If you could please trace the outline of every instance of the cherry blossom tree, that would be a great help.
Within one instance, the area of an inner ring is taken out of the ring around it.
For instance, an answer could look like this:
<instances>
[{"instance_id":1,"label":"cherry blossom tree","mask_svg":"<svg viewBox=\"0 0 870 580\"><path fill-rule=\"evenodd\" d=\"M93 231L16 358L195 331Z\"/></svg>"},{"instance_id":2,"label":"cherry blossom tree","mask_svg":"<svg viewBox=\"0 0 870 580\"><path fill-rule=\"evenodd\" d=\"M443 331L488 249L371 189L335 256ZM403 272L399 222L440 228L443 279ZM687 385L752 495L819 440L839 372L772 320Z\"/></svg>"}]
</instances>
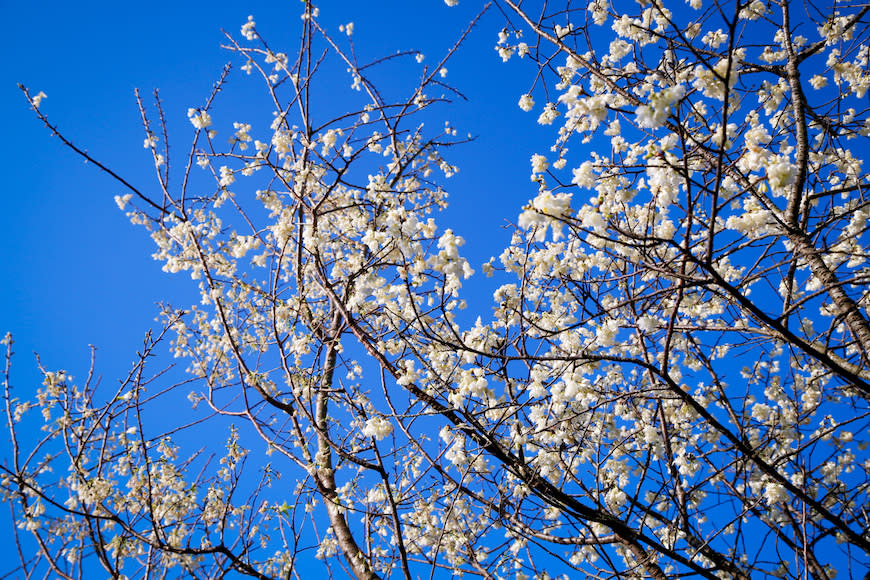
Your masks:
<instances>
[{"instance_id":1,"label":"cherry blossom tree","mask_svg":"<svg viewBox=\"0 0 870 580\"><path fill-rule=\"evenodd\" d=\"M166 271L186 274L199 285L201 305L163 308L163 327L148 334L135 366L112 390L98 390L92 376L78 385L62 372L41 367L45 382L33 402L16 398L10 374L13 340L7 335L5 406L10 445L3 465L2 490L15 511L22 572L78 579L97 566L113 577L192 576L305 577L320 565L338 577L540 577L861 578L870 558L870 407L870 337L867 251L868 177L862 166L870 132L866 94L870 84L868 4L692 1L496 2L483 8L502 19L494 56L528 73L529 89L517 105L554 130L552 149L531 152L530 202L518 210L512 242L488 263L472 266L459 252L464 239L435 223L462 139L451 125L430 122L456 92L440 75L453 49L401 95L388 95L372 82L372 68L416 53L361 64L347 41L353 26L327 32L307 1L296 55L277 52L261 37L253 17L226 41L246 72L261 79L271 122L258 124L239 113L227 146L212 119L227 72L206 100L187 112L194 136L187 157L170 165L164 110L139 99L145 139L156 169L156 187L140 191L67 139L43 113L40 96L23 89L38 118L65 143L128 188L116 201L132 222L147 229ZM328 59L348 68L350 88L341 113L324 122L309 86ZM149 409L180 392L195 409L186 425L150 428ZM492 302L468 319L463 285L476 269L496 282ZM206 427L224 432L222 447L189 447L176 442ZM163 347L187 364L187 376L176 380L151 361ZM23 445L23 435L41 426L41 439Z\"/></svg>"}]
</instances>

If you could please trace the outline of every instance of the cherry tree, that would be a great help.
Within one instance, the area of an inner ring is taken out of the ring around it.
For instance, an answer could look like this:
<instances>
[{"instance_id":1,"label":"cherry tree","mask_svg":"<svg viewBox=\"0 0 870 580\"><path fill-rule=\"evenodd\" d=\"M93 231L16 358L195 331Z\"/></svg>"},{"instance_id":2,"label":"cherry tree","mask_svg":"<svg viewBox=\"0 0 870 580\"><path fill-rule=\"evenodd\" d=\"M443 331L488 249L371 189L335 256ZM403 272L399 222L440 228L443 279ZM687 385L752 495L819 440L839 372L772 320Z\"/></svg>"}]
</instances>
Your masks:
<instances>
[{"instance_id":1,"label":"cherry tree","mask_svg":"<svg viewBox=\"0 0 870 580\"><path fill-rule=\"evenodd\" d=\"M163 326L147 335L136 365L111 390L41 366L44 385L30 402L10 377L13 340L7 335L5 406L10 445L2 469L2 488L18 519L17 539L22 571L76 579L99 567L112 577L191 576L305 577L321 565L337 576L535 578L570 577L861 578L870 557L870 455L870 336L867 252L868 176L861 166L870 134L866 94L870 84L870 5L748 1L529 2L498 0L480 9L502 22L491 58L528 75L529 88L517 105L554 130L552 149L530 152L529 203L517 211L512 240L490 262L473 266L462 255L463 238L436 223L463 139L440 115L457 91L441 75L456 46L398 95L375 86L372 71L414 51L362 64L348 41L354 26L325 30L312 3L305 2L300 47L294 56L275 50L262 38L253 17L226 41L246 72L261 79L268 123L239 116L230 129L214 123L227 70L204 102L187 110L193 136L187 157L170 165L166 116L160 100L137 100L157 176L154 188L141 191L68 139L43 113L40 95L23 89L37 117L67 145L127 188L115 201L133 223L147 229L165 271L188 275L199 287L200 305L162 308ZM350 72L344 110L326 120L309 93L321 66L334 61ZM151 427L154 405L180 393L194 409L185 425ZM494 280L492 302L468 313L467 280L476 271ZM192 447L179 441L206 428L223 432L223 446ZM184 361L188 376L177 378L150 360L161 349Z\"/></svg>"}]
</instances>

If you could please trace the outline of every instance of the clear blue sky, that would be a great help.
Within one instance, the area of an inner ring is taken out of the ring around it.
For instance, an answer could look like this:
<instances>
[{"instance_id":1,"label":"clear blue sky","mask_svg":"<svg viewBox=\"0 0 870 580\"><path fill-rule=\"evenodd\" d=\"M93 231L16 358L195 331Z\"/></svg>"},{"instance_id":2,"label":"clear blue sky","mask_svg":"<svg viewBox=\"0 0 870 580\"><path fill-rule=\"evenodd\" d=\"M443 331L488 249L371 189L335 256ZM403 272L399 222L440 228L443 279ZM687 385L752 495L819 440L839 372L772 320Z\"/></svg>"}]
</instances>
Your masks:
<instances>
[{"instance_id":1,"label":"clear blue sky","mask_svg":"<svg viewBox=\"0 0 870 580\"><path fill-rule=\"evenodd\" d=\"M128 370L147 330L155 326L156 302L166 300L181 308L199 301L196 286L186 275L168 275L151 259L152 245L144 229L130 225L112 198L124 192L113 180L63 147L31 112L16 83L48 94L40 109L78 145L145 191L155 184L152 162L146 150L133 91L137 86L146 96L159 87L170 124L170 139L177 151L188 147L191 128L186 117L187 107L202 104L225 62L242 63L220 48L223 28L236 35L249 14L255 14L259 30L273 48L293 54L300 29L300 2L159 2L146 5L111 2L76 3L53 1L31 4L4 1L0 5L7 28L4 34L6 60L0 72L0 105L10 126L2 145L8 179L0 196L0 245L4 254L0 274L0 332L12 331L17 341L13 383L22 399L32 395L40 382L33 353L38 352L47 368L65 368L78 379L86 375L90 344L97 346L97 372L111 385ZM455 150L451 160L461 172L448 183L452 207L437 221L468 239L465 251L475 268L502 249L511 234L502 227L536 191L528 178L531 151L548 149L552 133L535 125L536 113L523 113L517 106L518 97L529 89L535 71L529 63L504 65L493 48L503 21L497 12L491 12L448 66L448 80L470 98L445 111L458 130L479 136L476 142ZM355 22L354 40L363 60L413 48L425 52L429 64L441 59L479 9L476 2L466 1L451 10L442 0L390 1L371 3L348 1L321 2L321 22L336 33L339 23ZM239 109L237 119L244 120L244 92L261 86L236 69L216 109ZM8 510L1 510L0 539L8 538ZM481 292L481 302L488 313L489 292ZM387 79L410 87L417 80ZM229 137L228 127L216 127ZM348 84L347 76L334 81Z\"/></svg>"},{"instance_id":2,"label":"clear blue sky","mask_svg":"<svg viewBox=\"0 0 870 580\"><path fill-rule=\"evenodd\" d=\"M153 324L156 301L168 299L182 306L195 299L189 278L164 274L150 256L153 247L144 230L129 225L112 200L122 190L113 180L62 147L33 115L15 83L48 94L41 108L68 137L141 188L150 188L155 182L133 95L136 86L146 95L159 87L170 121L170 139L177 148L187 147L190 128L184 111L204 101L221 68L235 56L221 49L222 27L235 34L250 12L256 16L258 28L272 46L291 53L298 37L300 2L269 2L157 3L141 9L108 2L90 3L47 2L28 7L23 3L3 2L3 15L8 23L6 55L0 86L0 105L13 126L3 144L8 180L0 200L0 233L3 250L0 329L16 336L19 374L33 364L32 350L39 350L48 366L79 368L86 363L88 344L98 345L102 371L108 379L128 367L143 332ZM478 141L455 151L453 160L462 170L449 186L453 206L438 222L468 238L467 252L476 264L499 252L508 233L498 227L516 216L535 190L529 180L530 138L538 140L538 150L548 147L549 131L535 127L535 113L522 113L515 104L532 80L533 69L513 63L504 66L493 49L502 16L490 13L449 66L448 79L470 98L447 112L454 125L479 137ZM327 27L354 20L356 46L364 55L385 55L400 49L422 49L430 63L443 55L478 10L472 1L449 10L441 0L413 2L323 2L321 17ZM257 86L236 69L227 88L225 111L234 106L244 116L241 94Z\"/></svg>"},{"instance_id":3,"label":"clear blue sky","mask_svg":"<svg viewBox=\"0 0 870 580\"><path fill-rule=\"evenodd\" d=\"M38 351L48 368L65 368L78 378L86 374L90 343L98 347L97 371L110 383L123 375L135 358L145 332L155 326L156 302L166 300L180 307L199 301L195 284L185 275L167 275L151 257L152 245L144 229L130 225L112 198L124 192L115 182L62 146L30 111L16 84L48 94L40 109L81 147L145 191L155 183L150 155L142 146L143 136L133 92L136 86L146 95L160 87L176 150L188 147L191 128L186 116L187 107L201 105L225 63L241 64L236 57L220 48L223 28L235 35L249 14L255 15L259 31L275 49L293 54L300 29L300 1L266 2L162 2L142 3L50 1L30 4L0 0L0 12L6 24L3 37L5 61L0 71L0 103L9 131L1 146L8 179L0 193L0 247L4 252L0 275L0 333L13 332L17 355L13 378L20 397L31 396L39 383L33 352ZM452 207L437 219L442 228L450 227L468 240L464 251L476 269L492 255L498 255L511 234L500 226L515 218L536 189L529 181L529 155L549 149L554 131L535 125L536 113L522 113L516 102L530 88L535 72L529 62L503 64L493 48L503 21L498 11L491 11L448 66L448 80L470 98L446 111L454 126L479 138L455 151L451 159L461 170L448 184ZM421 50L432 64L447 51L479 9L480 1L463 0L453 9L440 0L322 0L321 22L338 35L338 24L355 22L354 40L363 60L407 49ZM235 69L217 110L239 109L238 120L244 120L244 94L260 86ZM8 510L0 510L0 543L8 536ZM487 315L488 292L475 294ZM535 93L538 110L547 98ZM229 136L228 126L218 127L224 137ZM582 156L578 143L571 159ZM334 82L349 83L344 76Z\"/></svg>"}]
</instances>

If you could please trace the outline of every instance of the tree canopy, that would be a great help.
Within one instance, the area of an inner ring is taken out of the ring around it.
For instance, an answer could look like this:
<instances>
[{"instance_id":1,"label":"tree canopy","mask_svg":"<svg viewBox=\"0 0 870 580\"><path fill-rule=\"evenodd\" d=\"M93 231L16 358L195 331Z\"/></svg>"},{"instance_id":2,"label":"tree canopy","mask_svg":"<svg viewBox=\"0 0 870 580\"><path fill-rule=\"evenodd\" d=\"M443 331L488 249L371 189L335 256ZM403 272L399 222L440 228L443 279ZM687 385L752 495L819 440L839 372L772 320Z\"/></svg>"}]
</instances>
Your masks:
<instances>
[{"instance_id":1,"label":"tree canopy","mask_svg":"<svg viewBox=\"0 0 870 580\"><path fill-rule=\"evenodd\" d=\"M295 52L272 47L253 16L225 41L262 96L225 126L217 122L229 67L202 102L187 109L188 131L171 132L162 100L136 97L157 180L148 189L134 185L65 135L44 112L41 93L22 88L37 118L72 150L118 181L117 206L150 236L164 271L190 277L202 298L194 305L164 305L129 374L110 386L40 366L44 381L33 400L11 374L13 338L6 335L5 415L9 434L0 486L16 517L21 572L78 579L98 569L113 577L307 577L321 569L336 577L627 578L862 578L870 561L870 340L865 157L870 133L870 4L750 0L532 2L496 0L486 5L440 61L427 63L413 49L362 63L355 52L353 23L331 31L320 24L318 7L305 0ZM436 217L447 204L451 175L461 168L464 131L444 121L463 88L448 85L447 65L468 34L492 34L497 54L475 55L488 67L519 59L530 84L516 104L553 133L550 150L529 150L528 204L515 210L510 243L481 265L462 256L463 238ZM329 104L312 97L312 88L328 66L347 69L346 84ZM165 400L191 405L188 422L166 425L159 419ZM379 82L395 63L415 68L400 91ZM470 277L491 277L492 298L468 297ZM183 362L185 376L164 370L173 356Z\"/></svg>"}]
</instances>

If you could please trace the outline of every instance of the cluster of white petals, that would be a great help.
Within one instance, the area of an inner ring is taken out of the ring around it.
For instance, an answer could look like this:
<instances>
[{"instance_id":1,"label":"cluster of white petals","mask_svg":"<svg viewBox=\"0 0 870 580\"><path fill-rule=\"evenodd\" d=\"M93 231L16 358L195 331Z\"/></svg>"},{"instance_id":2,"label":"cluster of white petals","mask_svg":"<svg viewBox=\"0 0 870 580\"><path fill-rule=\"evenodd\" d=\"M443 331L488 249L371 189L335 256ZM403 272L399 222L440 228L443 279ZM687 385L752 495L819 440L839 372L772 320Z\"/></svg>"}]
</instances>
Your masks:
<instances>
[{"instance_id":1,"label":"cluster of white petals","mask_svg":"<svg viewBox=\"0 0 870 580\"><path fill-rule=\"evenodd\" d=\"M187 115L192 125L198 129L204 129L212 125L212 121L211 117L207 111L194 108L188 108Z\"/></svg>"}]
</instances>

